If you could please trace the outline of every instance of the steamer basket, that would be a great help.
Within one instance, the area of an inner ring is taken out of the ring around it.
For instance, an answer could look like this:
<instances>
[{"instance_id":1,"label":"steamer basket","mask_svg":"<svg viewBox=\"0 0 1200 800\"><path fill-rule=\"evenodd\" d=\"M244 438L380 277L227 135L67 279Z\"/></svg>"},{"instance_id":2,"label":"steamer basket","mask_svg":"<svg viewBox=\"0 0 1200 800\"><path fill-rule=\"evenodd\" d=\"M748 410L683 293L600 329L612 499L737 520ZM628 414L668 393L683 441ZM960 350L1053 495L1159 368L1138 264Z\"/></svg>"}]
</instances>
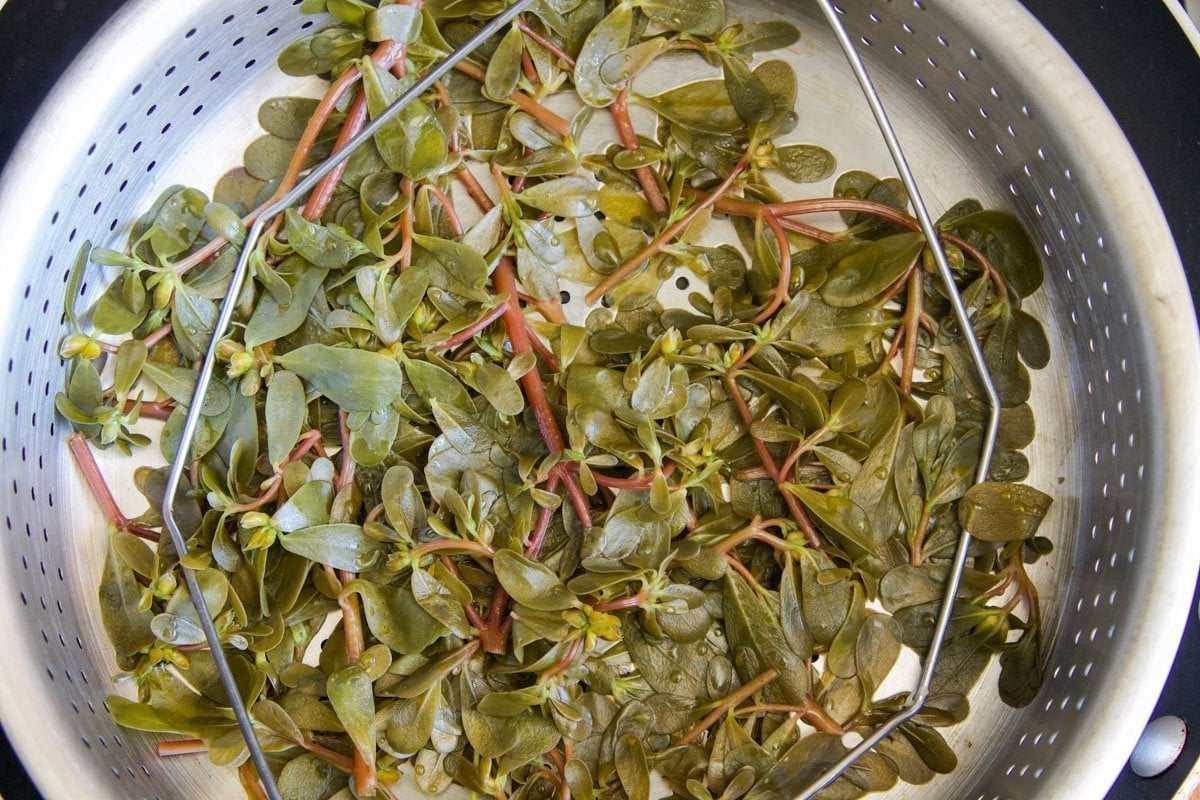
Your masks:
<instances>
[{"instance_id":1,"label":"steamer basket","mask_svg":"<svg viewBox=\"0 0 1200 800\"><path fill-rule=\"evenodd\" d=\"M1200 496L1192 485L1200 439L1194 415L1200 349L1184 274L1163 216L1130 147L1091 86L1050 36L1013 0L845 0L843 16L879 86L932 211L967 195L1020 215L1044 253L1048 279L1029 309L1046 323L1054 348L1051 365L1035 375L1033 401L1040 431L1029 452L1032 483L1056 497L1044 530L1058 548L1038 569L1050 650L1046 685L1032 706L1015 711L998 702L993 667L971 698L973 714L950 733L961 767L927 787L897 789L890 797L993 799L1102 797L1133 747L1170 668L1200 565ZM64 382L55 348L65 329L61 313L63 284L81 242L120 248L132 221L164 187L178 182L209 189L257 133L253 109L271 95L316 93L317 83L284 77L273 66L278 51L321 20L299 16L290 0L130 1L79 57L34 120L0 180L0 239L7 262L0 274L0 531L0 636L4 642L0 719L46 798L240 798L234 776L199 757L159 760L154 738L115 727L103 707L116 668L99 617L96 590L105 548L104 523L66 452L67 423L54 415L53 398ZM892 166L853 78L817 10L803 1L730 0L730 13L742 19L789 18L806 34L785 56L799 74L801 123L791 140L818 142L835 150L841 166L891 174ZM110 276L91 266L80 304L95 298ZM102 457L101 465L119 485L131 462ZM142 509L135 493L118 485L118 500L134 514ZM150 451L138 463L159 463Z\"/></svg>"}]
</instances>

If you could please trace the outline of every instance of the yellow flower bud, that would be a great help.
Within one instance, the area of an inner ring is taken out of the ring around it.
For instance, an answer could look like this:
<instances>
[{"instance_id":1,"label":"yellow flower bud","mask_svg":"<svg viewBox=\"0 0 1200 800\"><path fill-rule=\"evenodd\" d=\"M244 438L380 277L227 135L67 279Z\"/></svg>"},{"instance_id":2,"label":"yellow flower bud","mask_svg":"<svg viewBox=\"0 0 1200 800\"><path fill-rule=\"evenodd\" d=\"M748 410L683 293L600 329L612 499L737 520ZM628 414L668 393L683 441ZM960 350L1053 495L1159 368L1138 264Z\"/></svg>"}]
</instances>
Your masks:
<instances>
[{"instance_id":1,"label":"yellow flower bud","mask_svg":"<svg viewBox=\"0 0 1200 800\"><path fill-rule=\"evenodd\" d=\"M230 364L227 371L228 376L232 378L238 377L246 373L254 367L255 363L255 358L248 352L244 350L234 353L230 357Z\"/></svg>"},{"instance_id":2,"label":"yellow flower bud","mask_svg":"<svg viewBox=\"0 0 1200 800\"><path fill-rule=\"evenodd\" d=\"M156 308L165 308L170 304L174 294L175 289L173 277L167 276L155 286L154 295L154 304Z\"/></svg>"},{"instance_id":3,"label":"yellow flower bud","mask_svg":"<svg viewBox=\"0 0 1200 800\"><path fill-rule=\"evenodd\" d=\"M82 334L73 334L64 338L60 347L60 355L64 358L72 358L78 356L89 360L97 358L102 352L100 345L93 339Z\"/></svg>"},{"instance_id":4,"label":"yellow flower bud","mask_svg":"<svg viewBox=\"0 0 1200 800\"><path fill-rule=\"evenodd\" d=\"M239 520L239 527L245 530L251 530L261 528L267 526L270 522L270 516L265 513L257 511L250 511L242 515Z\"/></svg>"},{"instance_id":5,"label":"yellow flower bud","mask_svg":"<svg viewBox=\"0 0 1200 800\"><path fill-rule=\"evenodd\" d=\"M245 550L267 549L275 543L277 536L277 530L269 526L256 528L245 545Z\"/></svg>"},{"instance_id":6,"label":"yellow flower bud","mask_svg":"<svg viewBox=\"0 0 1200 800\"><path fill-rule=\"evenodd\" d=\"M223 339L218 346L217 354L218 358L225 361L229 361L236 353L246 352L244 346L230 339Z\"/></svg>"},{"instance_id":7,"label":"yellow flower bud","mask_svg":"<svg viewBox=\"0 0 1200 800\"><path fill-rule=\"evenodd\" d=\"M661 339L661 350L664 355L673 355L678 352L682 341L682 337L677 329L673 327L668 329Z\"/></svg>"}]
</instances>

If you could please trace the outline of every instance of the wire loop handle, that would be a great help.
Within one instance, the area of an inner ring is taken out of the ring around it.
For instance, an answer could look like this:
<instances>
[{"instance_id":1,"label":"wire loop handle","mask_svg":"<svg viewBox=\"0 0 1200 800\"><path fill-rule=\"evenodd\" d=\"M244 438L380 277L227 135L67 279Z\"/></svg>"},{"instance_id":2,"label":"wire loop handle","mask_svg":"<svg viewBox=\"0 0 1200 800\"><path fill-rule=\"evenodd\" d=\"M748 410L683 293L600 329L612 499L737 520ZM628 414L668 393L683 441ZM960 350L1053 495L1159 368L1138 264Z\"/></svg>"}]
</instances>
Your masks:
<instances>
[{"instance_id":1,"label":"wire loop handle","mask_svg":"<svg viewBox=\"0 0 1200 800\"><path fill-rule=\"evenodd\" d=\"M189 455L202 415L203 400L211 383L217 361L217 349L229 326L248 271L251 257L268 221L303 200L322 179L378 133L394 116L432 87L442 77L533 4L534 0L517 0L428 71L360 132L313 170L289 192L262 210L250 227L244 242L201 367L181 435L177 452L168 476L161 515L180 559L188 553L186 535L179 528L175 512L175 499L190 461ZM184 578L221 681L259 777L269 800L282 800L243 699L239 691L194 571L183 566Z\"/></svg>"},{"instance_id":2,"label":"wire loop handle","mask_svg":"<svg viewBox=\"0 0 1200 800\"><path fill-rule=\"evenodd\" d=\"M200 370L167 483L162 510L163 521L180 558L188 553L186 537L178 525L174 506L201 418L202 401L211 383L217 361L217 349L230 324L255 248L269 220L300 202L325 177L380 131L388 122L482 44L533 4L534 0L517 0L421 77L359 133L308 174L295 188L265 208L250 226ZM898 171L937 266L938 272L961 330L968 333L973 329L936 229L880 97L831 0L816 0L834 33L863 92ZM959 537L933 635L919 680L902 709L856 746L801 793L796 800L809 800L839 777L850 766L922 709L926 702L966 560L970 534L965 531ZM238 689L194 571L184 567L184 577L222 683L264 789L269 800L282 800L244 701ZM983 386L990 409L975 482L986 481L995 444L999 420L999 399L977 340L969 333L964 340Z\"/></svg>"},{"instance_id":3,"label":"wire loop handle","mask_svg":"<svg viewBox=\"0 0 1200 800\"><path fill-rule=\"evenodd\" d=\"M938 273L967 346L972 361L985 391L989 411L975 483L986 481L995 445L1000 417L1000 401L949 264L944 253L935 224L922 198L918 186L881 99L859 54L831 0L816 0L834 33L863 92L908 194L916 217L938 268ZM839 777L848 768L922 709L927 701L935 667L940 656L967 557L970 534L964 530L959 537L931 641L918 682L901 709L821 775L795 799L809 800Z\"/></svg>"}]
</instances>

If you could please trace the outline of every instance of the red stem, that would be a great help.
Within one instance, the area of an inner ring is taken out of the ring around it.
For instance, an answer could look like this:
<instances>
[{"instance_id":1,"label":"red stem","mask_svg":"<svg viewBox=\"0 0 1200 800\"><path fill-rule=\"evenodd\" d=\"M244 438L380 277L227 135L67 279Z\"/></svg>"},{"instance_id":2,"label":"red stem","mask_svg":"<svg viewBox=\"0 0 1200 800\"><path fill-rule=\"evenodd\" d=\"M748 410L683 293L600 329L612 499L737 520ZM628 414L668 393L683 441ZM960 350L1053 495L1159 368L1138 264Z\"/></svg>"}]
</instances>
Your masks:
<instances>
[{"instance_id":1,"label":"red stem","mask_svg":"<svg viewBox=\"0 0 1200 800\"><path fill-rule=\"evenodd\" d=\"M779 676L779 672L774 668L770 668L725 698L706 716L675 743L679 745L686 744L697 738L728 711L733 708L752 695L761 690L771 683Z\"/></svg>"},{"instance_id":2,"label":"red stem","mask_svg":"<svg viewBox=\"0 0 1200 800\"><path fill-rule=\"evenodd\" d=\"M553 513L551 508L541 507L539 517L526 549L526 557L532 559L536 558L544 542ZM549 477L545 487L546 491L553 493L559 485L560 478L557 471Z\"/></svg>"},{"instance_id":3,"label":"red stem","mask_svg":"<svg viewBox=\"0 0 1200 800\"><path fill-rule=\"evenodd\" d=\"M561 674L570 668L578 656L583 647L583 637L581 636L572 641L562 659L557 663L545 671L542 675L542 679L550 678Z\"/></svg>"},{"instance_id":4,"label":"red stem","mask_svg":"<svg viewBox=\"0 0 1200 800\"><path fill-rule=\"evenodd\" d=\"M553 353L542 339L532 329L528 320L526 320L526 325L530 330L530 342L533 349L542 360L545 361L550 370L554 372L559 372L559 365L557 360Z\"/></svg>"},{"instance_id":5,"label":"red stem","mask_svg":"<svg viewBox=\"0 0 1200 800\"><path fill-rule=\"evenodd\" d=\"M320 219L328 208L337 187L349 164L348 160L341 163L325 176L313 191L302 212L303 217L311 221ZM367 117L366 93L360 91L351 105L333 149L334 154L342 149L364 127Z\"/></svg>"},{"instance_id":6,"label":"red stem","mask_svg":"<svg viewBox=\"0 0 1200 800\"><path fill-rule=\"evenodd\" d=\"M175 740L158 742L157 753L159 757L168 757L204 753L208 751L208 745L200 739L191 739Z\"/></svg>"},{"instance_id":7,"label":"red stem","mask_svg":"<svg viewBox=\"0 0 1200 800\"><path fill-rule=\"evenodd\" d=\"M760 457L763 465L778 486L784 479L773 457L762 440L751 434L753 417L736 381L733 373L727 372L724 377L726 388ZM781 494L793 518L804 532L811 546L820 549L822 544L820 535L797 498L789 492L780 489Z\"/></svg>"},{"instance_id":8,"label":"red stem","mask_svg":"<svg viewBox=\"0 0 1200 800\"><path fill-rule=\"evenodd\" d=\"M774 214L766 213L764 219L774 234L780 253L780 276L770 301L752 320L754 324L760 324L768 319L787 301L792 269L792 260L790 243L784 230Z\"/></svg>"},{"instance_id":9,"label":"red stem","mask_svg":"<svg viewBox=\"0 0 1200 800\"><path fill-rule=\"evenodd\" d=\"M494 204L474 175L466 166L461 166L455 172L455 176L462 183L468 194L476 203L482 211L486 212L493 208Z\"/></svg>"},{"instance_id":10,"label":"red stem","mask_svg":"<svg viewBox=\"0 0 1200 800\"><path fill-rule=\"evenodd\" d=\"M76 432L68 438L68 448L82 473L87 484L109 523L124 531L129 525L129 520L120 510L96 462L88 440L80 433Z\"/></svg>"},{"instance_id":11,"label":"red stem","mask_svg":"<svg viewBox=\"0 0 1200 800\"><path fill-rule=\"evenodd\" d=\"M149 334L144 338L143 342L147 349L151 349L157 344L171 334L173 327L169 322L162 325L154 331Z\"/></svg>"},{"instance_id":12,"label":"red stem","mask_svg":"<svg viewBox=\"0 0 1200 800\"><path fill-rule=\"evenodd\" d=\"M607 293L651 258L686 229L701 212L715 204L719 198L731 189L738 178L748 166L748 162L744 158L730 173L716 190L691 209L676 222L665 229L645 246L641 251L608 276L589 292L585 298L588 304L595 304Z\"/></svg>"},{"instance_id":13,"label":"red stem","mask_svg":"<svg viewBox=\"0 0 1200 800\"><path fill-rule=\"evenodd\" d=\"M537 84L537 74L535 66L526 48L522 48L521 55L521 65L526 78L530 84Z\"/></svg>"},{"instance_id":14,"label":"red stem","mask_svg":"<svg viewBox=\"0 0 1200 800\"><path fill-rule=\"evenodd\" d=\"M909 279L907 300L904 318L904 352L901 371L900 388L905 395L911 394L913 384L915 364L919 340L919 327L924 293L923 270L914 268Z\"/></svg>"},{"instance_id":15,"label":"red stem","mask_svg":"<svg viewBox=\"0 0 1200 800\"><path fill-rule=\"evenodd\" d=\"M169 418L175 407L175 402L171 398L155 402L142 402L139 409L139 417L164 421ZM122 413L130 413L137 404L135 400L126 400L122 409Z\"/></svg>"},{"instance_id":16,"label":"red stem","mask_svg":"<svg viewBox=\"0 0 1200 800\"><path fill-rule=\"evenodd\" d=\"M501 302L487 311L480 319L440 343L430 346L435 349L450 349L468 342L506 313L506 303Z\"/></svg>"},{"instance_id":17,"label":"red stem","mask_svg":"<svg viewBox=\"0 0 1200 800\"><path fill-rule=\"evenodd\" d=\"M617 127L618 134L622 147L630 152L640 149L639 141L628 110L626 88L621 91L610 106L610 110ZM669 207L657 184L654 174L650 167L644 166L634 170L635 174L651 207L660 215L668 212Z\"/></svg>"},{"instance_id":18,"label":"red stem","mask_svg":"<svg viewBox=\"0 0 1200 800\"><path fill-rule=\"evenodd\" d=\"M498 293L508 295L504 317L506 330L515 355L532 350L528 328L517 298L516 284L511 259L505 256L500 261L493 275L494 286ZM533 414L545 443L551 453L557 453L565 449L564 441L546 394L540 372L536 367L520 378ZM592 519L586 497L571 472L565 472L562 477L581 523L586 527L592 527Z\"/></svg>"},{"instance_id":19,"label":"red stem","mask_svg":"<svg viewBox=\"0 0 1200 800\"><path fill-rule=\"evenodd\" d=\"M460 219L452 202L445 192L437 184L429 183L428 188L440 202L445 210L455 236L462 236L463 232L463 228Z\"/></svg>"},{"instance_id":20,"label":"red stem","mask_svg":"<svg viewBox=\"0 0 1200 800\"><path fill-rule=\"evenodd\" d=\"M644 490L652 486L657 473L652 473L624 478L617 478L608 476L594 470L592 474L597 484L612 489L619 489ZM668 462L660 472L665 478L669 478L675 471L677 466L675 462Z\"/></svg>"},{"instance_id":21,"label":"red stem","mask_svg":"<svg viewBox=\"0 0 1200 800\"><path fill-rule=\"evenodd\" d=\"M648 598L648 593L643 589L633 595L600 603L593 607L596 612L610 613L614 611L640 607L645 603Z\"/></svg>"},{"instance_id":22,"label":"red stem","mask_svg":"<svg viewBox=\"0 0 1200 800\"><path fill-rule=\"evenodd\" d=\"M569 121L546 108L532 98L519 91L513 91L508 98L519 108L532 116L541 124L548 129L562 136L567 136L570 132L570 125ZM455 65L455 69L482 83L485 76L484 71L470 62L462 61Z\"/></svg>"},{"instance_id":23,"label":"red stem","mask_svg":"<svg viewBox=\"0 0 1200 800\"><path fill-rule=\"evenodd\" d=\"M552 41L545 37L532 27L522 18L518 18L517 24L521 31L529 38L566 63L568 67L574 68L575 64L575 60Z\"/></svg>"}]
</instances>

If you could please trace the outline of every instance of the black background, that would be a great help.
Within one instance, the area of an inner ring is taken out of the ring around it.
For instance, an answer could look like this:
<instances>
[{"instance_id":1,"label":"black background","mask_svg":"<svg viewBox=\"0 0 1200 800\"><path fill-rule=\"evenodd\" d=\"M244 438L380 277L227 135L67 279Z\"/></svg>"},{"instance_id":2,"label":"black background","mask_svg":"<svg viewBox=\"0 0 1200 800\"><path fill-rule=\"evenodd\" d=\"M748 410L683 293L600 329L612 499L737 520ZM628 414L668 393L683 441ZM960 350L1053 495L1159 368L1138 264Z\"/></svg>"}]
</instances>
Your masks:
<instances>
[{"instance_id":1,"label":"black background","mask_svg":"<svg viewBox=\"0 0 1200 800\"><path fill-rule=\"evenodd\" d=\"M1161 202L1189 276L1194 300L1200 297L1200 83L1200 60L1160 0L1022 0L1073 56L1107 102L1139 156ZM6 160L22 130L53 83L108 16L121 4L121 0L10 0L0 11L0 163ZM1159 713L1172 713L1200 724L1200 623L1192 612L1175 670L1159 704ZM1200 752L1200 736L1195 736L1186 749L1179 766L1161 778L1145 782L1125 770L1110 794L1110 800L1169 799ZM8 745L0 736L0 792L6 800L40 800Z\"/></svg>"}]
</instances>

